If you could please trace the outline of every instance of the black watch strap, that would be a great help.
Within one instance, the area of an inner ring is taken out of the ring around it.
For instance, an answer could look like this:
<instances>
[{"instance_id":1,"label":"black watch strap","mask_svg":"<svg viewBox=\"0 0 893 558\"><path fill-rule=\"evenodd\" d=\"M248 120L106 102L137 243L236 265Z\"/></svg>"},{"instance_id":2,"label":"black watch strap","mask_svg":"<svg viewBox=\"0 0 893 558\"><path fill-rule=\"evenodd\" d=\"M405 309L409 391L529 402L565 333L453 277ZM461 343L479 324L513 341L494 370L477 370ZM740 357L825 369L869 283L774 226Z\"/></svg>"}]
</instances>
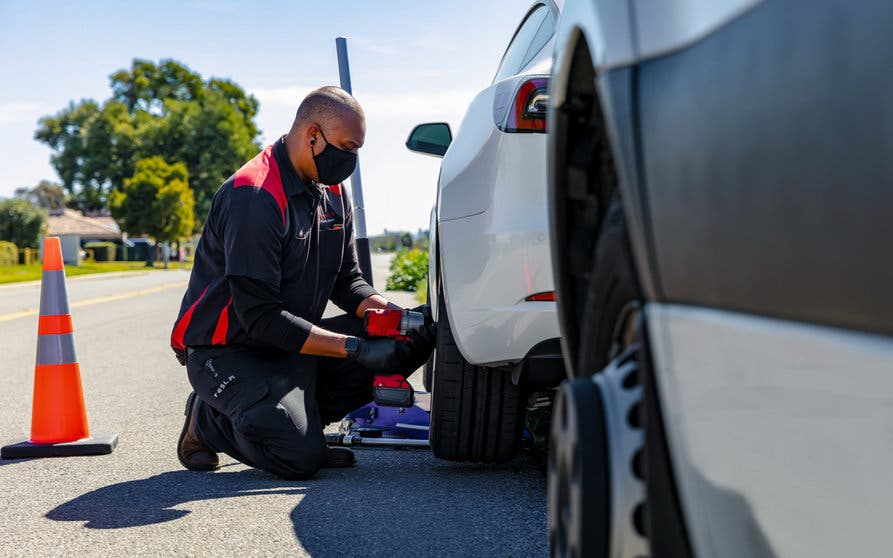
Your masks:
<instances>
[{"instance_id":1,"label":"black watch strap","mask_svg":"<svg viewBox=\"0 0 893 558\"><path fill-rule=\"evenodd\" d=\"M346 358L355 358L360 344L360 338L352 336L348 336L345 341Z\"/></svg>"}]
</instances>

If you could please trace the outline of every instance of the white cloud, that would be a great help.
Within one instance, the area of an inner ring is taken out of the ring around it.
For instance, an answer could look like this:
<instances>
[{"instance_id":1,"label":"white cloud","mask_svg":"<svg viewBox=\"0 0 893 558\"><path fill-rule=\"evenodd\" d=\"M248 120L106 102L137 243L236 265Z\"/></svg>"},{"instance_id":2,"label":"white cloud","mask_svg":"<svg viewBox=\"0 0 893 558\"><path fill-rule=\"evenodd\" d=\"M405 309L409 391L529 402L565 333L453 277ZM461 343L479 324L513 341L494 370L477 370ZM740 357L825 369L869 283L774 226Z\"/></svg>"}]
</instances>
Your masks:
<instances>
[{"instance_id":1,"label":"white cloud","mask_svg":"<svg viewBox=\"0 0 893 558\"><path fill-rule=\"evenodd\" d=\"M391 56L400 54L400 50L396 45L384 42L381 40L376 40L365 37L355 36L351 36L349 40L350 47L356 47L359 49L373 54Z\"/></svg>"},{"instance_id":2,"label":"white cloud","mask_svg":"<svg viewBox=\"0 0 893 558\"><path fill-rule=\"evenodd\" d=\"M10 103L0 103L0 124L7 124L15 122L31 122L35 123L39 117L39 105L34 103L20 102L12 102Z\"/></svg>"},{"instance_id":3,"label":"white cloud","mask_svg":"<svg viewBox=\"0 0 893 558\"><path fill-rule=\"evenodd\" d=\"M256 88L249 90L260 102L262 108L273 105L278 106L286 105L292 109L296 109L300 102L308 93L317 88L317 86L291 85L286 86L263 88Z\"/></svg>"},{"instance_id":4,"label":"white cloud","mask_svg":"<svg viewBox=\"0 0 893 558\"><path fill-rule=\"evenodd\" d=\"M365 110L367 118L396 117L425 118L442 114L451 115L463 113L477 92L469 89L455 89L445 91L425 92L377 93L373 92L357 94L356 97ZM250 91L260 100L261 110L286 107L293 112L306 95L317 87L300 85L288 85L274 88L255 88Z\"/></svg>"},{"instance_id":5,"label":"white cloud","mask_svg":"<svg viewBox=\"0 0 893 558\"><path fill-rule=\"evenodd\" d=\"M218 0L194 0L191 5L198 9L212 12L220 14L230 14L236 12L237 7L233 2Z\"/></svg>"},{"instance_id":6,"label":"white cloud","mask_svg":"<svg viewBox=\"0 0 893 558\"><path fill-rule=\"evenodd\" d=\"M463 114L476 93L472 90L462 89L433 92L375 93L358 94L357 98L363 107L368 118L393 117L426 118L435 118L439 115L448 115Z\"/></svg>"},{"instance_id":7,"label":"white cloud","mask_svg":"<svg viewBox=\"0 0 893 558\"><path fill-rule=\"evenodd\" d=\"M409 43L411 49L431 51L445 53L450 53L457 52L459 49L456 43L456 38L445 33L437 31L431 31L412 39Z\"/></svg>"}]
</instances>

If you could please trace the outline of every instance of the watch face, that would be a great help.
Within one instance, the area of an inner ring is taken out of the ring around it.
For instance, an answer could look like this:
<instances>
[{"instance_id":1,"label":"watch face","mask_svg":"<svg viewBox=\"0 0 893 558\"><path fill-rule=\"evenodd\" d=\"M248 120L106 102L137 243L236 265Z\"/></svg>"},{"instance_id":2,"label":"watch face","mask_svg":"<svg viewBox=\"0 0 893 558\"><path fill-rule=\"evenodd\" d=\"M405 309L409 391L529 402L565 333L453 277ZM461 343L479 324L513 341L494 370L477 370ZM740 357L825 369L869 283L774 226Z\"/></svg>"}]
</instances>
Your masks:
<instances>
[{"instance_id":1,"label":"watch face","mask_svg":"<svg viewBox=\"0 0 893 558\"><path fill-rule=\"evenodd\" d=\"M348 355L354 355L358 349L359 343L359 339L355 337L347 337L345 344L345 350Z\"/></svg>"}]
</instances>

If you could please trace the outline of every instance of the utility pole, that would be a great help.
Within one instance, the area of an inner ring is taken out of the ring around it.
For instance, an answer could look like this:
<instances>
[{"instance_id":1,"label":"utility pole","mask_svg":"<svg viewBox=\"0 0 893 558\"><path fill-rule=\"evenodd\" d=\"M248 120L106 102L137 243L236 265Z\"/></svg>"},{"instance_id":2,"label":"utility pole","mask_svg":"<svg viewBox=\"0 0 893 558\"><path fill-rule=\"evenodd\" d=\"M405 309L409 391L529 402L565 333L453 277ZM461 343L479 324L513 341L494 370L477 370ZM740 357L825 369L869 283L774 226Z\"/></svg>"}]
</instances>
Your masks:
<instances>
[{"instance_id":1,"label":"utility pole","mask_svg":"<svg viewBox=\"0 0 893 558\"><path fill-rule=\"evenodd\" d=\"M356 167L350 178L354 208L353 219L356 242L357 254L359 265L364 278L371 285L373 284L370 248L366 230L365 213L359 159L358 157ZM352 91L346 38L339 37L335 39L341 88L352 95Z\"/></svg>"}]
</instances>

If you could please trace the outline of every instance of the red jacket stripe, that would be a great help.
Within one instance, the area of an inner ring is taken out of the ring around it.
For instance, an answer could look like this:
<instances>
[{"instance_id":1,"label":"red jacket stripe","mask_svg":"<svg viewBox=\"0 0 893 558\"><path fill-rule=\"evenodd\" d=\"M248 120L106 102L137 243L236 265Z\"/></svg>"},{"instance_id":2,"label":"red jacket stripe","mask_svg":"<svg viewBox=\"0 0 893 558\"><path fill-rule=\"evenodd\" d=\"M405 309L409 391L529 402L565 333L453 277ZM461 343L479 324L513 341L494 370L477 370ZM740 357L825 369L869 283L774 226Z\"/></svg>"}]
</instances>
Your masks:
<instances>
[{"instance_id":1,"label":"red jacket stripe","mask_svg":"<svg viewBox=\"0 0 893 558\"><path fill-rule=\"evenodd\" d=\"M287 200L279 168L275 158L272 153L273 145L270 145L238 170L234 177L234 188L247 186L258 187L268 192L275 200L279 208L283 223L285 226Z\"/></svg>"},{"instance_id":2,"label":"red jacket stripe","mask_svg":"<svg viewBox=\"0 0 893 558\"><path fill-rule=\"evenodd\" d=\"M193 303L176 324L171 337L171 345L176 349L185 349L184 340L185 333L191 321L193 313L196 307L205 295L210 285L206 286L200 297Z\"/></svg>"},{"instance_id":3,"label":"red jacket stripe","mask_svg":"<svg viewBox=\"0 0 893 558\"><path fill-rule=\"evenodd\" d=\"M218 319L212 338L212 345L226 345L226 341L228 330L228 308L232 301L231 296L229 300L222 310Z\"/></svg>"}]
</instances>

